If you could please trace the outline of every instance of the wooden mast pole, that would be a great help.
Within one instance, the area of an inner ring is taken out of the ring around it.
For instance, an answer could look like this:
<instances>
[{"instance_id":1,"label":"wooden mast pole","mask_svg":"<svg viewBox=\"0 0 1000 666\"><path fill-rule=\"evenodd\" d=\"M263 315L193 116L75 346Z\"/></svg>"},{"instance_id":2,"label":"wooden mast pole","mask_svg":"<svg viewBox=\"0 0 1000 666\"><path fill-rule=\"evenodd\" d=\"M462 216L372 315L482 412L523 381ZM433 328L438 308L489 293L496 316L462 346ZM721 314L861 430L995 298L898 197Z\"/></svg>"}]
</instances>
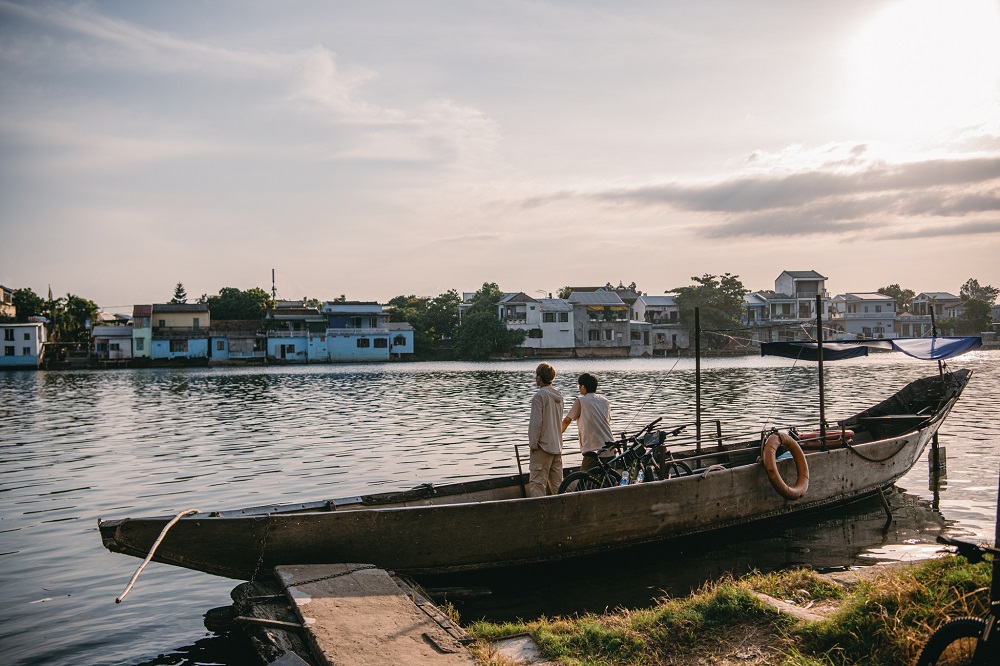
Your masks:
<instances>
[{"instance_id":1,"label":"wooden mast pole","mask_svg":"<svg viewBox=\"0 0 1000 666\"><path fill-rule=\"evenodd\" d=\"M819 394L820 428L820 441L823 448L825 448L826 438L826 426L825 411L824 378L823 343L822 313L821 310L821 294L816 294L816 316L818 352Z\"/></svg>"},{"instance_id":2,"label":"wooden mast pole","mask_svg":"<svg viewBox=\"0 0 1000 666\"><path fill-rule=\"evenodd\" d=\"M696 452L701 453L701 353L700 338L701 334L700 323L700 308L696 307L694 311L695 317L695 332L696 374L695 378L696 390Z\"/></svg>"}]
</instances>

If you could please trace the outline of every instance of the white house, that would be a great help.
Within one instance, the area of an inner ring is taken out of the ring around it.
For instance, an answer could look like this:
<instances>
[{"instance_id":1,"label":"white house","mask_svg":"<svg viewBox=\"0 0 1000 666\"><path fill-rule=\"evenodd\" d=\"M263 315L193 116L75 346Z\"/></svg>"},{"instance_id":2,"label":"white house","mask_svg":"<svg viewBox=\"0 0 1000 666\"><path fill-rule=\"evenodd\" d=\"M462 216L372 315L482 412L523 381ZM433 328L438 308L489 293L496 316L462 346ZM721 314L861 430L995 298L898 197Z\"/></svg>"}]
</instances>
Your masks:
<instances>
[{"instance_id":1,"label":"white house","mask_svg":"<svg viewBox=\"0 0 1000 666\"><path fill-rule=\"evenodd\" d=\"M497 304L497 314L499 319L510 330L524 330L526 335L521 347L533 349L571 349L574 345L573 322L573 307L566 300L554 298L536 299L522 292L505 294Z\"/></svg>"},{"instance_id":2,"label":"white house","mask_svg":"<svg viewBox=\"0 0 1000 666\"><path fill-rule=\"evenodd\" d=\"M667 294L659 296L642 295L638 297L632 307L631 337L634 343L638 340L634 334L640 330L645 338L645 332L639 322L647 324L649 328L648 333L651 339L651 354L665 354L671 350L689 347L689 336L686 327L681 322L675 295Z\"/></svg>"},{"instance_id":3,"label":"white house","mask_svg":"<svg viewBox=\"0 0 1000 666\"><path fill-rule=\"evenodd\" d=\"M896 337L896 326L897 318L895 298L876 292L854 292L837 295L833 300L834 312L829 322L835 331L830 339L889 338Z\"/></svg>"},{"instance_id":4,"label":"white house","mask_svg":"<svg viewBox=\"0 0 1000 666\"><path fill-rule=\"evenodd\" d=\"M828 312L829 295L825 287L825 282L828 278L815 271L786 271L781 273L775 281L775 292L792 297L795 302L795 317L803 322L815 321L816 315L816 296L820 297L822 311L824 315Z\"/></svg>"},{"instance_id":5,"label":"white house","mask_svg":"<svg viewBox=\"0 0 1000 666\"><path fill-rule=\"evenodd\" d=\"M898 313L897 332L900 337L927 337L932 335L934 328L938 326L938 334L947 334L941 327L943 321L961 315L963 302L961 298L947 292L923 292L914 297L911 303L911 312Z\"/></svg>"},{"instance_id":6,"label":"white house","mask_svg":"<svg viewBox=\"0 0 1000 666\"><path fill-rule=\"evenodd\" d=\"M133 326L99 325L92 328L91 335L95 357L100 361L110 361L129 360L133 358Z\"/></svg>"},{"instance_id":7,"label":"white house","mask_svg":"<svg viewBox=\"0 0 1000 666\"><path fill-rule=\"evenodd\" d=\"M43 358L47 334L44 324L40 322L33 322L19 323L12 322L8 323L0 323L0 345L2 345L2 355L0 355L0 368L38 368Z\"/></svg>"}]
</instances>

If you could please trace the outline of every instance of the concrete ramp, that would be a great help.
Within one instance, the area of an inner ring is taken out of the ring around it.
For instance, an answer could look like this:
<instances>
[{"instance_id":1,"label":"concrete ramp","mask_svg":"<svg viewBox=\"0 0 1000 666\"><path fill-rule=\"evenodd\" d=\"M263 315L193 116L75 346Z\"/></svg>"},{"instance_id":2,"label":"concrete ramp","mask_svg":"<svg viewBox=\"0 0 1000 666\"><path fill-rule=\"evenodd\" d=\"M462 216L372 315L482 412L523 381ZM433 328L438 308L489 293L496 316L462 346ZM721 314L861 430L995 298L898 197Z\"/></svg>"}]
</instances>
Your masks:
<instances>
[{"instance_id":1,"label":"concrete ramp","mask_svg":"<svg viewBox=\"0 0 1000 666\"><path fill-rule=\"evenodd\" d=\"M431 602L386 571L367 564L340 563L324 565L283 565L275 568L279 583L284 587L296 613L305 627L306 635L318 663L331 666L475 666L476 662L463 644L469 640L466 634L438 611Z\"/></svg>"}]
</instances>

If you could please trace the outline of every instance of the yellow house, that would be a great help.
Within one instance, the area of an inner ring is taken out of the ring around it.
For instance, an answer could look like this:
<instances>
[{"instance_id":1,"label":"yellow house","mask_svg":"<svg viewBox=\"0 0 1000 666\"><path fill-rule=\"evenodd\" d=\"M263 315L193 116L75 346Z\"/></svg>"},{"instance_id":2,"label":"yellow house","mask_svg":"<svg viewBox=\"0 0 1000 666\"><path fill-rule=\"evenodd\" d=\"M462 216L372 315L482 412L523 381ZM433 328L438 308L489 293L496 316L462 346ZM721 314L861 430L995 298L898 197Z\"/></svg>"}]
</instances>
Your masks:
<instances>
[{"instance_id":1,"label":"yellow house","mask_svg":"<svg viewBox=\"0 0 1000 666\"><path fill-rule=\"evenodd\" d=\"M210 312L208 304L156 304L152 306L151 325L155 334L161 329L168 329L163 331L182 329L206 333L210 327Z\"/></svg>"}]
</instances>

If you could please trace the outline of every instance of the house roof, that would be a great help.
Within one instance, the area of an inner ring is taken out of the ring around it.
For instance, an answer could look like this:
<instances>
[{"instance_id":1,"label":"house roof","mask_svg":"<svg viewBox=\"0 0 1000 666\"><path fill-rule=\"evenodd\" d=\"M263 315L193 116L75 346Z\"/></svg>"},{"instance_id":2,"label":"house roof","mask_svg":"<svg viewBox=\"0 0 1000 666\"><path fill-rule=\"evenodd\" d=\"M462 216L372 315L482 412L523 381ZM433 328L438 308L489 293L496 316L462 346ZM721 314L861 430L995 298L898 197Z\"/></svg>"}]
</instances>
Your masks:
<instances>
[{"instance_id":1,"label":"house roof","mask_svg":"<svg viewBox=\"0 0 1000 666\"><path fill-rule=\"evenodd\" d=\"M501 304L510 303L521 303L536 302L538 300L521 292L516 293L505 293L503 297L497 302Z\"/></svg>"},{"instance_id":2,"label":"house roof","mask_svg":"<svg viewBox=\"0 0 1000 666\"><path fill-rule=\"evenodd\" d=\"M624 301L614 292L600 291L594 292L575 292L570 295L568 302L576 304L587 305L606 305L610 306L619 305L624 305Z\"/></svg>"},{"instance_id":3,"label":"house roof","mask_svg":"<svg viewBox=\"0 0 1000 666\"><path fill-rule=\"evenodd\" d=\"M168 313L209 312L209 305L202 303L196 303L194 304L156 304L152 305L152 313Z\"/></svg>"},{"instance_id":4,"label":"house roof","mask_svg":"<svg viewBox=\"0 0 1000 666\"><path fill-rule=\"evenodd\" d=\"M253 333L263 329L265 325L263 320L217 320L213 319L210 324L210 330L214 333L227 333L232 332Z\"/></svg>"},{"instance_id":5,"label":"house roof","mask_svg":"<svg viewBox=\"0 0 1000 666\"><path fill-rule=\"evenodd\" d=\"M872 300L893 301L897 300L893 297L876 292L848 292L850 293L840 294L834 299L847 300Z\"/></svg>"},{"instance_id":6,"label":"house roof","mask_svg":"<svg viewBox=\"0 0 1000 666\"><path fill-rule=\"evenodd\" d=\"M326 317L315 308L301 307L284 307L282 308L268 309L266 317L272 319L289 319L314 318L318 321L325 321Z\"/></svg>"},{"instance_id":7,"label":"house roof","mask_svg":"<svg viewBox=\"0 0 1000 666\"><path fill-rule=\"evenodd\" d=\"M751 293L757 296L767 302L774 301L796 301L797 299L793 296L769 290L762 291L756 291Z\"/></svg>"},{"instance_id":8,"label":"house roof","mask_svg":"<svg viewBox=\"0 0 1000 666\"><path fill-rule=\"evenodd\" d=\"M133 318L144 317L148 317L152 315L152 305L133 305Z\"/></svg>"},{"instance_id":9,"label":"house roof","mask_svg":"<svg viewBox=\"0 0 1000 666\"><path fill-rule=\"evenodd\" d=\"M916 296L914 300L934 299L937 300L960 300L959 297L947 292L922 292Z\"/></svg>"},{"instance_id":10,"label":"house roof","mask_svg":"<svg viewBox=\"0 0 1000 666\"><path fill-rule=\"evenodd\" d=\"M676 299L674 295L660 295L654 296L644 295L637 298L647 306L676 306Z\"/></svg>"},{"instance_id":11,"label":"house roof","mask_svg":"<svg viewBox=\"0 0 1000 666\"><path fill-rule=\"evenodd\" d=\"M383 314L383 306L376 302L327 302L323 307L322 312L330 314Z\"/></svg>"},{"instance_id":12,"label":"house roof","mask_svg":"<svg viewBox=\"0 0 1000 666\"><path fill-rule=\"evenodd\" d=\"M541 311L554 312L558 311L563 312L568 312L572 311L573 307L571 303L565 299L551 298L547 298L543 299L538 299L538 301L541 305Z\"/></svg>"},{"instance_id":13,"label":"house roof","mask_svg":"<svg viewBox=\"0 0 1000 666\"><path fill-rule=\"evenodd\" d=\"M110 338L115 337L126 337L131 338L133 334L133 330L131 326L95 326L92 330L91 337L106 337Z\"/></svg>"},{"instance_id":14,"label":"house roof","mask_svg":"<svg viewBox=\"0 0 1000 666\"><path fill-rule=\"evenodd\" d=\"M826 280L828 278L813 270L803 271L789 271L787 270L782 272L794 279L819 279Z\"/></svg>"}]
</instances>

